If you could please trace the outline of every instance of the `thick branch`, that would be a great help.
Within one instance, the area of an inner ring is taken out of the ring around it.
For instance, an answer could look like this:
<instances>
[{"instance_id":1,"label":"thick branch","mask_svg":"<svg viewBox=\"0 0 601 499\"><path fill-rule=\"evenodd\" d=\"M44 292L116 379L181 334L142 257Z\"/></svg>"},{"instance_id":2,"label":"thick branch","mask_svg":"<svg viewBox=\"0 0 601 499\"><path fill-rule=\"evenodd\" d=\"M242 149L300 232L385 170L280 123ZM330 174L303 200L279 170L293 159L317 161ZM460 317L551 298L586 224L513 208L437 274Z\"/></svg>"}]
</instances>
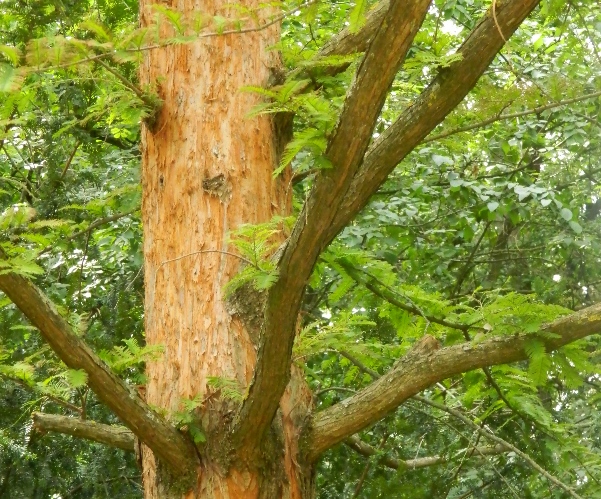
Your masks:
<instances>
[{"instance_id":1,"label":"thick branch","mask_svg":"<svg viewBox=\"0 0 601 499\"><path fill-rule=\"evenodd\" d=\"M462 59L453 63L449 68L441 69L438 75L429 86L417 99L378 139L369 150L330 228L327 241L331 241L355 216L367 203L370 197L386 179L396 166L401 161L457 106L475 85L504 43L499 31L500 29L507 40L532 10L537 6L540 0L498 0L494 2L497 24L493 17L491 8L479 22L458 51Z\"/></svg>"},{"instance_id":2,"label":"thick branch","mask_svg":"<svg viewBox=\"0 0 601 499\"><path fill-rule=\"evenodd\" d=\"M343 30L331 39L318 53L318 57L339 56L362 52L366 50L371 40L374 36L388 11L390 2L387 0L383 0L376 5L369 13L364 24L360 30L353 32L350 27Z\"/></svg>"},{"instance_id":3,"label":"thick branch","mask_svg":"<svg viewBox=\"0 0 601 499\"><path fill-rule=\"evenodd\" d=\"M419 341L414 348L383 376L355 395L325 410L314 415L307 436L307 452L309 460L314 460L324 451L382 418L408 399L437 382L458 374L475 369L528 359L524 349L528 341L536 338L545 343L548 352L584 337L601 332L601 303L558 320L543 328L540 336L525 334L493 338L477 343L467 343L439 349L437 341L432 336L426 336ZM553 333L557 338L546 339L543 333Z\"/></svg>"},{"instance_id":4,"label":"thick branch","mask_svg":"<svg viewBox=\"0 0 601 499\"><path fill-rule=\"evenodd\" d=\"M353 32L350 27L343 30L336 35L324 46L319 51L315 57L315 60L322 58L334 56L341 56L364 52L368 47L370 42L373 38L388 11L390 4L389 0L381 0L367 15L365 23L360 30ZM325 73L331 75L336 75L346 70L350 65L350 63L344 63L336 66L330 66L325 69ZM288 76L293 76L301 71L297 69L291 72ZM293 183L303 179L295 175L293 179ZM313 87L309 85L304 89L306 90ZM309 175L305 171L304 176Z\"/></svg>"},{"instance_id":5,"label":"thick branch","mask_svg":"<svg viewBox=\"0 0 601 499\"><path fill-rule=\"evenodd\" d=\"M41 413L32 413L35 429L42 432L55 432L70 435L79 438L83 438L128 451L134 451L134 434L124 426L115 426L102 424L87 420L83 420L71 417Z\"/></svg>"},{"instance_id":6,"label":"thick branch","mask_svg":"<svg viewBox=\"0 0 601 499\"><path fill-rule=\"evenodd\" d=\"M431 456L406 460L401 460L393 458L389 456L382 456L378 461L381 465L397 470L402 469L411 470L448 463L453 460L453 456ZM498 455L510 451L505 445L498 444L494 446L484 446L462 449L456 452L455 456L460 457L465 456L469 458L494 455ZM369 457L376 455L379 451L363 441L358 436L354 435L345 440L346 444L358 453L364 456Z\"/></svg>"},{"instance_id":7,"label":"thick branch","mask_svg":"<svg viewBox=\"0 0 601 499\"><path fill-rule=\"evenodd\" d=\"M75 369L82 369L88 374L88 384L98 397L103 402L154 452L157 457L170 466L177 472L186 472L192 468L196 461L196 454L191 444L174 428L164 422L143 400L109 369L85 343L81 338L76 335L51 302L35 285L21 276L12 273L0 274L0 288L39 330L44 338L62 361L69 367Z\"/></svg>"},{"instance_id":8,"label":"thick branch","mask_svg":"<svg viewBox=\"0 0 601 499\"><path fill-rule=\"evenodd\" d=\"M297 318L306 282L320 253L334 216L362 160L371 138L375 124L391 84L424 18L431 0L393 0L368 49L360 66L354 83L349 91L338 125L330 140L326 155L334 168L321 171L316 180L315 187L295 226L280 260L278 281L269 289L267 300L264 327L253 380L237 421L236 444L244 449L253 449L271 423L290 375L290 363Z\"/></svg>"}]
</instances>

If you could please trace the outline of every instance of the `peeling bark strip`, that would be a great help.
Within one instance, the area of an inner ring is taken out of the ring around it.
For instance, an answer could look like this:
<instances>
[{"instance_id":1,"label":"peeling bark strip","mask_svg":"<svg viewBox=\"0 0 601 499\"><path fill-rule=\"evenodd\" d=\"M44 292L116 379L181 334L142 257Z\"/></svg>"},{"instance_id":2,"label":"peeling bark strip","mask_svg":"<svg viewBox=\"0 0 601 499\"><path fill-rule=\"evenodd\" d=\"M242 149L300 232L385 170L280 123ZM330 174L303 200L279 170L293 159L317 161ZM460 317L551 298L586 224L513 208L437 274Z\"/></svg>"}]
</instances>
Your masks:
<instances>
[{"instance_id":1,"label":"peeling bark strip","mask_svg":"<svg viewBox=\"0 0 601 499\"><path fill-rule=\"evenodd\" d=\"M90 440L110 446L133 452L134 450L134 434L123 426L115 426L97 423L93 421L83 420L76 418L36 412L32 414L35 429L41 432L56 432Z\"/></svg>"},{"instance_id":2,"label":"peeling bark strip","mask_svg":"<svg viewBox=\"0 0 601 499\"><path fill-rule=\"evenodd\" d=\"M179 473L186 473L198 462L193 448L177 430L164 422L147 404L107 367L97 356L73 331L46 296L33 284L21 276L10 273L0 275L0 288L39 330L43 337L60 359L69 367L75 369L82 369L88 374L88 384L102 402L106 404L136 436L153 450L159 458Z\"/></svg>"},{"instance_id":3,"label":"peeling bark strip","mask_svg":"<svg viewBox=\"0 0 601 499\"><path fill-rule=\"evenodd\" d=\"M270 425L290 376L290 363L297 318L306 282L324 245L324 237L328 232L334 216L362 160L372 135L375 124L391 84L425 17L431 0L393 0L370 45L358 70L355 81L349 90L338 125L329 142L326 155L334 167L321 172L316 181L315 187L297 221L279 264L280 276L268 293L262 342L258 355L254 376L249 392L238 418L235 433L235 444L242 448L250 449L256 446Z\"/></svg>"},{"instance_id":4,"label":"peeling bark strip","mask_svg":"<svg viewBox=\"0 0 601 499\"><path fill-rule=\"evenodd\" d=\"M208 385L210 377L233 381L245 390L251 381L256 360L258 340L254 326L256 315L262 323L262 303L246 295L244 300L226 299L223 288L240 269L235 247L229 244L228 233L245 224L260 224L291 213L290 169L274 179L286 131L286 124L265 115L248 118L249 113L262 99L255 93L240 91L245 86L267 87L282 70L279 52L271 49L280 39L279 22L263 30L202 38L189 43L146 51L139 71L142 85L154 86L163 103L152 130L144 125L141 132L145 287L145 332L148 345L163 345L164 356L146 364L147 382L146 401L171 413L181 410L182 399L199 398L204 403L196 412L195 424L206 436L195 488L186 498L246 498L307 497L304 483L313 475L297 463L298 423L305 418L311 399L301 371L297 369L287 390L276 393L275 407L282 408L273 424L275 408L269 419L270 429L244 460L235 457L229 428L239 406ZM228 0L182 0L170 3L186 18L220 16L227 18L238 16ZM146 499L177 496L177 491L166 491L164 477L152 454L143 448L143 479ZM268 21L278 11L257 0L245 0L238 5L257 11L257 24ZM154 0L140 1L140 21L143 28L155 20ZM168 23L162 24L162 38L171 36Z\"/></svg>"},{"instance_id":5,"label":"peeling bark strip","mask_svg":"<svg viewBox=\"0 0 601 499\"><path fill-rule=\"evenodd\" d=\"M448 68L442 69L431 84L403 114L384 132L367 152L363 164L356 175L330 229L326 242L330 242L358 213L398 164L458 105L474 86L504 44L500 31L507 40L541 0L498 0L494 3L497 24L490 8L470 34L458 51L462 55L462 59L454 63Z\"/></svg>"},{"instance_id":6,"label":"peeling bark strip","mask_svg":"<svg viewBox=\"0 0 601 499\"><path fill-rule=\"evenodd\" d=\"M306 437L308 458L315 461L324 451L377 421L393 410L409 398L438 382L455 375L468 371L489 366L504 364L526 359L525 346L530 339L536 338L545 343L547 351L553 351L567 344L590 335L601 333L601 303L558 320L543 328L540 335L525 334L503 337L495 337L479 343L468 343L437 349L437 341L428 335L418 342L414 348L383 376L353 396L329 408L314 415ZM545 333L554 333L558 338L546 339Z\"/></svg>"}]
</instances>

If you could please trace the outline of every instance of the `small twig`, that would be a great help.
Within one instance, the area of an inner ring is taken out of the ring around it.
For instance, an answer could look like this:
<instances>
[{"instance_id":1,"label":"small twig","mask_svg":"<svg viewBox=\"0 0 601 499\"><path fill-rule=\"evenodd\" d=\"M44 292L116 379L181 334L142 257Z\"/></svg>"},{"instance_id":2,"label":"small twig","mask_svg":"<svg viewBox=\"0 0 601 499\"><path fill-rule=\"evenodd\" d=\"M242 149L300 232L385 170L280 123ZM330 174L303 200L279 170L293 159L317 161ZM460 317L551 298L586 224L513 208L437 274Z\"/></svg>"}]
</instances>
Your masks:
<instances>
[{"instance_id":1,"label":"small twig","mask_svg":"<svg viewBox=\"0 0 601 499\"><path fill-rule=\"evenodd\" d=\"M81 144L81 141L78 140L75 145L75 146L66 163L61 174L59 181L63 180L68 170L77 151Z\"/></svg>"},{"instance_id":2,"label":"small twig","mask_svg":"<svg viewBox=\"0 0 601 499\"><path fill-rule=\"evenodd\" d=\"M499 33L499 34L504 42L505 43L507 43L507 39L506 39L498 22L496 14L496 0L492 0L492 13L493 19Z\"/></svg>"},{"instance_id":3,"label":"small twig","mask_svg":"<svg viewBox=\"0 0 601 499\"><path fill-rule=\"evenodd\" d=\"M412 398L413 399L448 413L483 435L486 438L514 452L518 455L529 465L544 476L553 483L568 493L576 499L584 499L579 495L575 491L545 470L528 455L507 441L497 436L489 430L479 426L460 412L426 398L415 394ZM358 360L346 352L340 351L339 353L356 365L361 371L369 375L375 380L381 377L378 373L368 368Z\"/></svg>"},{"instance_id":4,"label":"small twig","mask_svg":"<svg viewBox=\"0 0 601 499\"><path fill-rule=\"evenodd\" d=\"M90 237L90 232L88 232L86 239L83 256L81 261L80 270L78 292L78 300L81 304L81 291L82 287L83 271L85 260L86 260Z\"/></svg>"},{"instance_id":5,"label":"small twig","mask_svg":"<svg viewBox=\"0 0 601 499\"><path fill-rule=\"evenodd\" d=\"M476 488L469 491L463 494L456 499L466 499L471 496L476 492L480 490L482 490L492 484L496 479L497 478L493 478L483 483Z\"/></svg>"},{"instance_id":6,"label":"small twig","mask_svg":"<svg viewBox=\"0 0 601 499\"><path fill-rule=\"evenodd\" d=\"M189 253L170 259L161 262L157 267L154 274L152 285L152 292L153 294L156 288L156 284L158 273L166 264L175 262L186 258L192 256L208 253L217 253L233 257L238 259L244 262L253 267L258 268L255 264L249 260L239 255L224 250L211 249L207 250L200 250Z\"/></svg>"},{"instance_id":7,"label":"small twig","mask_svg":"<svg viewBox=\"0 0 601 499\"><path fill-rule=\"evenodd\" d=\"M82 420L86 420L86 410L87 400L89 392L89 388L86 386L84 390L84 392L81 398L81 405L82 403L81 410L81 418Z\"/></svg>"},{"instance_id":8,"label":"small twig","mask_svg":"<svg viewBox=\"0 0 601 499\"><path fill-rule=\"evenodd\" d=\"M188 257L200 254L207 253L217 253L226 255L234 257L256 268L257 267L254 263L247 259L241 256L234 253L222 250L212 249L207 250L200 250L185 254L175 258L166 260L160 263L159 268L168 263L178 261Z\"/></svg>"},{"instance_id":9,"label":"small twig","mask_svg":"<svg viewBox=\"0 0 601 499\"><path fill-rule=\"evenodd\" d=\"M314 168L300 172L294 173L291 178L290 182L292 185L296 185L298 183L302 181L309 176L319 172L321 170L318 168Z\"/></svg>"},{"instance_id":10,"label":"small twig","mask_svg":"<svg viewBox=\"0 0 601 499\"><path fill-rule=\"evenodd\" d=\"M150 103L147 95L145 95L143 91L126 78L120 73L111 67L99 58L96 62L120 80L124 85L135 93L145 104L150 105Z\"/></svg>"},{"instance_id":11,"label":"small twig","mask_svg":"<svg viewBox=\"0 0 601 499\"><path fill-rule=\"evenodd\" d=\"M465 424L482 434L486 438L506 447L519 456L532 468L545 477L551 482L563 490L575 499L584 499L579 495L573 489L552 475L539 465L527 454L507 441L499 437L486 428L479 426L470 419L465 416L459 411L421 396L415 394L412 398L426 404L445 412L460 420Z\"/></svg>"},{"instance_id":12,"label":"small twig","mask_svg":"<svg viewBox=\"0 0 601 499\"><path fill-rule=\"evenodd\" d=\"M353 389L344 387L338 387L334 386L336 387L330 387L323 389L320 390L314 393L316 397L321 395L324 393L331 391L342 391L352 393L354 394L358 392L357 391Z\"/></svg>"},{"instance_id":13,"label":"small twig","mask_svg":"<svg viewBox=\"0 0 601 499\"><path fill-rule=\"evenodd\" d=\"M0 180L15 186L19 189L23 190L28 193L31 197L33 199L37 199L24 183L14 179L5 177L0 177Z\"/></svg>"},{"instance_id":14,"label":"small twig","mask_svg":"<svg viewBox=\"0 0 601 499\"><path fill-rule=\"evenodd\" d=\"M144 267L143 263L140 267L140 268L131 282L130 281L126 287L125 286L125 291L127 291L132 287L134 283L138 278L142 272L144 268Z\"/></svg>"},{"instance_id":15,"label":"small twig","mask_svg":"<svg viewBox=\"0 0 601 499\"><path fill-rule=\"evenodd\" d=\"M354 492L352 498L356 498L359 494L364 483L368 473L371 466L371 461L368 460L359 479ZM382 438L375 452L379 452L385 444L390 434L385 434Z\"/></svg>"},{"instance_id":16,"label":"small twig","mask_svg":"<svg viewBox=\"0 0 601 499\"><path fill-rule=\"evenodd\" d=\"M233 34L241 34L261 31L277 23L300 9L307 7L315 3L319 0L311 0L289 10L261 25L253 28L235 29L218 32L211 32L197 35L196 39ZM173 44L171 43L163 45L159 44L142 47L135 49L131 49L125 50L134 52L146 50L150 50L162 48Z\"/></svg>"},{"instance_id":17,"label":"small twig","mask_svg":"<svg viewBox=\"0 0 601 499\"><path fill-rule=\"evenodd\" d=\"M241 34L255 32L259 32L277 23L300 9L313 5L318 0L311 0L289 10L267 22L259 26L252 28L236 29L198 34L192 42L198 39L210 37L222 36L232 34ZM84 58L59 65L41 68L33 73L61 69L95 61L100 63L100 59L109 58L115 54L108 52L104 53ZM133 53L140 52L173 46L176 42L169 42L162 44L156 44L135 48L126 49L122 52ZM108 70L113 72L112 68Z\"/></svg>"},{"instance_id":18,"label":"small twig","mask_svg":"<svg viewBox=\"0 0 601 499\"><path fill-rule=\"evenodd\" d=\"M462 270L457 277L457 281L451 293L451 298L453 298L456 294L460 292L461 286L466 278L469 274L470 270L473 268L472 261L487 231L491 224L491 221L488 221L482 231L480 236L469 255L466 263Z\"/></svg>"},{"instance_id":19,"label":"small twig","mask_svg":"<svg viewBox=\"0 0 601 499\"><path fill-rule=\"evenodd\" d=\"M344 262L339 261L338 264L342 266L347 272L350 277L355 280L358 284L362 284L376 295L393 305L403 310L422 317L428 322L435 323L447 327L464 331L469 329L469 325L451 322L433 316L427 315L408 297L403 296L412 303L410 305L404 304L394 296L397 292L363 269L358 269ZM363 279L357 275L358 271L365 274L369 279ZM389 292L378 289L375 284L385 288Z\"/></svg>"},{"instance_id":20,"label":"small twig","mask_svg":"<svg viewBox=\"0 0 601 499\"><path fill-rule=\"evenodd\" d=\"M460 133L465 132L484 127L498 121L516 118L532 114L539 114L545 111L585 100L592 99L601 96L601 91L566 100L560 101L519 112L502 115L497 115L491 118L469 125L451 130L437 135L433 135L425 138L421 143L426 143L436 141Z\"/></svg>"},{"instance_id":21,"label":"small twig","mask_svg":"<svg viewBox=\"0 0 601 499\"><path fill-rule=\"evenodd\" d=\"M40 395L42 398L46 398L55 403L65 408L75 412L81 414L81 408L71 403L49 394L37 392L34 388L29 385L24 381L18 378L11 377L0 373L0 376L10 381L11 381L25 389L26 389Z\"/></svg>"},{"instance_id":22,"label":"small twig","mask_svg":"<svg viewBox=\"0 0 601 499\"><path fill-rule=\"evenodd\" d=\"M482 446L475 449L471 447L461 449L449 456L443 455L426 456L421 458L411 459L405 460L397 459L388 455L381 455L378 460L378 463L386 467L400 471L405 470L413 470L445 464L452 462L459 456L464 456L469 454L470 459L477 452L480 457L495 456L501 454L507 453L509 450L499 444L494 446ZM345 444L359 454L366 457L371 457L378 454L378 450L362 440L357 435L353 435L345 440ZM423 413L423 411L416 409L418 411Z\"/></svg>"},{"instance_id":23,"label":"small twig","mask_svg":"<svg viewBox=\"0 0 601 499\"><path fill-rule=\"evenodd\" d=\"M379 379L381 376L375 371L371 369L366 366L360 361L355 357L349 353L343 350L339 350L338 353L342 356L346 358L357 367L359 368L359 370L375 379Z\"/></svg>"},{"instance_id":24,"label":"small twig","mask_svg":"<svg viewBox=\"0 0 601 499\"><path fill-rule=\"evenodd\" d=\"M466 450L463 454L459 463L454 472L452 476L448 481L449 484L452 484L457 478L463 467L466 462L466 460L472 457L478 444L480 440L481 434L476 432L475 436L475 440L470 450ZM446 496L445 494L445 499L447 498L450 492L452 487L449 487Z\"/></svg>"},{"instance_id":25,"label":"small twig","mask_svg":"<svg viewBox=\"0 0 601 499\"><path fill-rule=\"evenodd\" d=\"M114 215L100 219L98 219L89 225L87 228L72 234L72 235L67 237L65 241L70 241L84 234L89 234L91 231L100 226L117 220L124 217L132 214L140 210L136 208L126 212L118 213ZM55 248L55 245L51 244L42 249L38 254L37 258Z\"/></svg>"},{"instance_id":26,"label":"small twig","mask_svg":"<svg viewBox=\"0 0 601 499\"><path fill-rule=\"evenodd\" d=\"M423 443L423 442L425 435L426 434L422 434L422 435L419 442L418 447L417 447L414 459L415 460L418 458L419 452Z\"/></svg>"},{"instance_id":27,"label":"small twig","mask_svg":"<svg viewBox=\"0 0 601 499\"><path fill-rule=\"evenodd\" d=\"M511 492L516 499L520 499L521 496L520 496L510 484L507 480L495 466L492 466L493 470L504 483ZM476 451L478 452L477 448Z\"/></svg>"}]
</instances>

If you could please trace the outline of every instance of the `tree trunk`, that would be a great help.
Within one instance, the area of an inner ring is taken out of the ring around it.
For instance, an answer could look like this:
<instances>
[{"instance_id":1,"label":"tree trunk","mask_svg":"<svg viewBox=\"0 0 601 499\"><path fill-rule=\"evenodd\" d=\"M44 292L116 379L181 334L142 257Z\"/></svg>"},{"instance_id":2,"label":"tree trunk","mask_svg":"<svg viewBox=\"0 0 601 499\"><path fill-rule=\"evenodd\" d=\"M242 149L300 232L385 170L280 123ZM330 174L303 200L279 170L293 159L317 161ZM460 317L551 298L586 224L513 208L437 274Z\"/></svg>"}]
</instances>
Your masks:
<instances>
[{"instance_id":1,"label":"tree trunk","mask_svg":"<svg viewBox=\"0 0 601 499\"><path fill-rule=\"evenodd\" d=\"M142 127L142 161L146 338L148 345L162 345L165 353L147 365L146 401L173 420L184 399L202 401L194 413L194 421L181 429L185 432L192 424L205 434L207 443L198 445L201 465L193 489L174 480L146 447L143 451L143 479L146 498L182 497L201 498L309 497L312 493L310 470L299 468L297 456L298 427L304 420L311 398L300 372L295 372L283 398L267 442L244 462L228 442L228 431L237 403L224 397L219 389L207 385L210 376L237 382L243 393L252 378L263 311L262 295L249 289L226 299L223 286L241 269L241 261L228 241L228 232L244 224L257 224L290 212L291 198L290 172L274 180L272 172L277 167L284 137L272 117L246 118L258 100L257 95L239 90L245 85L267 86L281 70L279 53L267 49L279 40L278 24L260 31L207 37L191 43L148 50L141 68L141 84L153 87L163 103L154 123ZM237 16L235 12L227 12L218 0L202 3L203 15ZM151 0L141 1L141 26L149 26L156 17ZM185 17L193 18L196 2L185 0L172 3ZM161 27L161 36L172 36L168 27ZM245 6L251 8L259 3L250 1Z\"/></svg>"}]
</instances>

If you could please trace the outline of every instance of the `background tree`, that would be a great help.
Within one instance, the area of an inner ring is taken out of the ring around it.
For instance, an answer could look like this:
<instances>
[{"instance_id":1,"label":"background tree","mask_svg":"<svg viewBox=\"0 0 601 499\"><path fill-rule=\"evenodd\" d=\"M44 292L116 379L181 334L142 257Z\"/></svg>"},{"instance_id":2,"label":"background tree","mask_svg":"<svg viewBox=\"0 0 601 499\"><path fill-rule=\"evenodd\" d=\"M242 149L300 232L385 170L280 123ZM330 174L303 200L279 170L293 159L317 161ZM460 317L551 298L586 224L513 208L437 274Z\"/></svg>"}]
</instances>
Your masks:
<instances>
[{"instance_id":1,"label":"background tree","mask_svg":"<svg viewBox=\"0 0 601 499\"><path fill-rule=\"evenodd\" d=\"M515 497L598 497L597 338L601 319L596 301L599 267L597 176L601 13L596 2L417 1L374 4L204 5L201 13L189 1L170 6L138 2L3 2L0 16L2 113L0 142L2 335L1 339L2 413L0 495L11 497L140 497L142 485L147 497L328 497L498 497L500 489Z\"/></svg>"}]
</instances>

